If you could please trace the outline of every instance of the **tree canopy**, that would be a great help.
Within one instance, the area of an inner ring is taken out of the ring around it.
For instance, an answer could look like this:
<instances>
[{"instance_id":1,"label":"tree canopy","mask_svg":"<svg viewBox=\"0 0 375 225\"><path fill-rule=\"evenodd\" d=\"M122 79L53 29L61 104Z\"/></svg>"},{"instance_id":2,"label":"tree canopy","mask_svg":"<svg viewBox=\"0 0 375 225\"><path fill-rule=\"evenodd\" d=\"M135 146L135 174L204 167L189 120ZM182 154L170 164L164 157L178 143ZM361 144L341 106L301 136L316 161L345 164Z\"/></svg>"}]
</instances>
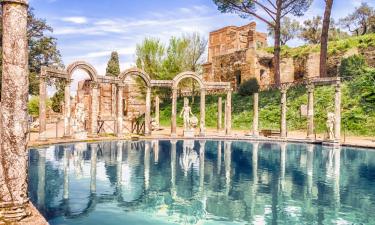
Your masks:
<instances>
[{"instance_id":1,"label":"tree canopy","mask_svg":"<svg viewBox=\"0 0 375 225\"><path fill-rule=\"evenodd\" d=\"M107 64L106 73L107 76L112 76L116 77L120 75L121 71L120 70L119 56L117 52L118 51L113 51L111 54L110 58Z\"/></svg>"},{"instance_id":2,"label":"tree canopy","mask_svg":"<svg viewBox=\"0 0 375 225\"><path fill-rule=\"evenodd\" d=\"M287 42L293 39L299 35L301 27L299 22L296 20L292 19L288 17L284 17L281 23L280 36L281 34L280 41L281 45L286 45ZM274 34L274 30L272 27L268 26L268 35L274 37L275 33Z\"/></svg>"},{"instance_id":3,"label":"tree canopy","mask_svg":"<svg viewBox=\"0 0 375 225\"><path fill-rule=\"evenodd\" d=\"M369 33L375 32L375 12L374 8L370 7L367 3L363 2L359 7L355 8L354 12L343 18L339 20L339 22L343 28L347 29L354 34L358 36L359 35L363 35Z\"/></svg>"}]
</instances>

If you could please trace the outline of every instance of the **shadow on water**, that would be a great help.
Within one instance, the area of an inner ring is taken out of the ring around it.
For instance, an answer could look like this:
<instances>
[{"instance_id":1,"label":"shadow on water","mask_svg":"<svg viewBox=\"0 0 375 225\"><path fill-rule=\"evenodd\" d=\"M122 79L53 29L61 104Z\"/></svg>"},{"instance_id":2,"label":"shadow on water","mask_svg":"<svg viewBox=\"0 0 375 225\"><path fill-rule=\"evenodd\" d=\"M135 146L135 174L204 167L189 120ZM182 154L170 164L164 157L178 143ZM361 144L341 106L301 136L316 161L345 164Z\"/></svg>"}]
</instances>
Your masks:
<instances>
[{"instance_id":1,"label":"shadow on water","mask_svg":"<svg viewBox=\"0 0 375 225\"><path fill-rule=\"evenodd\" d=\"M52 146L42 149L31 149L29 159L29 190L30 198L51 224L195 224L199 223L212 224L222 223L281 224L375 224L375 188L375 151L345 148L331 148L312 145L277 143L210 141L184 141L155 141L82 143Z\"/></svg>"}]
</instances>

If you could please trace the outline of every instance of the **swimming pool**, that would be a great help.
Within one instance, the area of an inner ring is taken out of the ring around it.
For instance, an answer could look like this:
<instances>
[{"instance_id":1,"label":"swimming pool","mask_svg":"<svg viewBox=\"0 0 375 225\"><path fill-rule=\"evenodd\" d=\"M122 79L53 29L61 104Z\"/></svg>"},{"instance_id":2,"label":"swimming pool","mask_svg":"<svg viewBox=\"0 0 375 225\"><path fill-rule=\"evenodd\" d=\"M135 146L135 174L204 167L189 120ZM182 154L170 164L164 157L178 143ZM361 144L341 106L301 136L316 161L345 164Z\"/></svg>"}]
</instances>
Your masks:
<instances>
[{"instance_id":1,"label":"swimming pool","mask_svg":"<svg viewBox=\"0 0 375 225\"><path fill-rule=\"evenodd\" d=\"M375 224L375 151L363 149L323 147L319 145L278 143L213 141L159 141L80 143L54 146L38 149L31 149L29 159L29 191L31 200L47 219L51 225L80 224L100 225L115 224Z\"/></svg>"}]
</instances>

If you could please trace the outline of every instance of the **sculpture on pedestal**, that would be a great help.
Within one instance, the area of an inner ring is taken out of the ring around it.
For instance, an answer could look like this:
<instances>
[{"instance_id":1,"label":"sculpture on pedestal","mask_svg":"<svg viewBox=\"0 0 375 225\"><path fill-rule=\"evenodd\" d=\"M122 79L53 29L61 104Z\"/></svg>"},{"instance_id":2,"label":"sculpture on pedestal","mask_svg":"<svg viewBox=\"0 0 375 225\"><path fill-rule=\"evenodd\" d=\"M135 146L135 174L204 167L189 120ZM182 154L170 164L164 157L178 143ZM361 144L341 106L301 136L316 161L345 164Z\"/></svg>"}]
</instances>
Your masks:
<instances>
[{"instance_id":1,"label":"sculpture on pedestal","mask_svg":"<svg viewBox=\"0 0 375 225\"><path fill-rule=\"evenodd\" d=\"M184 126L184 137L194 137L194 129L197 125L198 124L198 120L191 111L191 107L189 106L189 102L187 98L185 98L184 101L184 106L180 114L180 117L183 116ZM191 114L191 118L190 116Z\"/></svg>"},{"instance_id":2,"label":"sculpture on pedestal","mask_svg":"<svg viewBox=\"0 0 375 225\"><path fill-rule=\"evenodd\" d=\"M78 103L76 106L74 113L73 122L72 126L74 138L79 139L86 139L87 137L87 133L85 130L85 120L86 114L83 103Z\"/></svg>"},{"instance_id":3,"label":"sculpture on pedestal","mask_svg":"<svg viewBox=\"0 0 375 225\"><path fill-rule=\"evenodd\" d=\"M328 135L327 138L329 140L334 140L334 134L335 118L335 114L331 112L330 111L327 115L327 119L326 123Z\"/></svg>"}]
</instances>

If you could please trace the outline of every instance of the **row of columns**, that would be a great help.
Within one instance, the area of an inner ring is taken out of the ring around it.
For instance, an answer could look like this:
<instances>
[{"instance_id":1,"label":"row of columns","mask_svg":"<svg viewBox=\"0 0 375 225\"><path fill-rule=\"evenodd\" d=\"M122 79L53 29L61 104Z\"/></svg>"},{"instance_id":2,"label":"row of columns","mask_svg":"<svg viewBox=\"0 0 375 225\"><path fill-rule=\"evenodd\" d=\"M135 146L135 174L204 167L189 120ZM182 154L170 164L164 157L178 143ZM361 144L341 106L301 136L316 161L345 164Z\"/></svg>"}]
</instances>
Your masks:
<instances>
[{"instance_id":1,"label":"row of columns","mask_svg":"<svg viewBox=\"0 0 375 225\"><path fill-rule=\"evenodd\" d=\"M341 135L341 83L338 79L335 84L334 108L335 118L335 124L334 133L335 141L340 141ZM307 139L315 139L314 134L314 92L315 86L311 83L307 85L308 100L307 105ZM280 104L281 108L280 129L280 135L283 139L287 138L287 92L289 86L285 85L280 87L281 97ZM253 93L253 114L252 135L255 137L259 136L259 93ZM219 97L219 106L221 100ZM220 113L220 106L219 111Z\"/></svg>"}]
</instances>

